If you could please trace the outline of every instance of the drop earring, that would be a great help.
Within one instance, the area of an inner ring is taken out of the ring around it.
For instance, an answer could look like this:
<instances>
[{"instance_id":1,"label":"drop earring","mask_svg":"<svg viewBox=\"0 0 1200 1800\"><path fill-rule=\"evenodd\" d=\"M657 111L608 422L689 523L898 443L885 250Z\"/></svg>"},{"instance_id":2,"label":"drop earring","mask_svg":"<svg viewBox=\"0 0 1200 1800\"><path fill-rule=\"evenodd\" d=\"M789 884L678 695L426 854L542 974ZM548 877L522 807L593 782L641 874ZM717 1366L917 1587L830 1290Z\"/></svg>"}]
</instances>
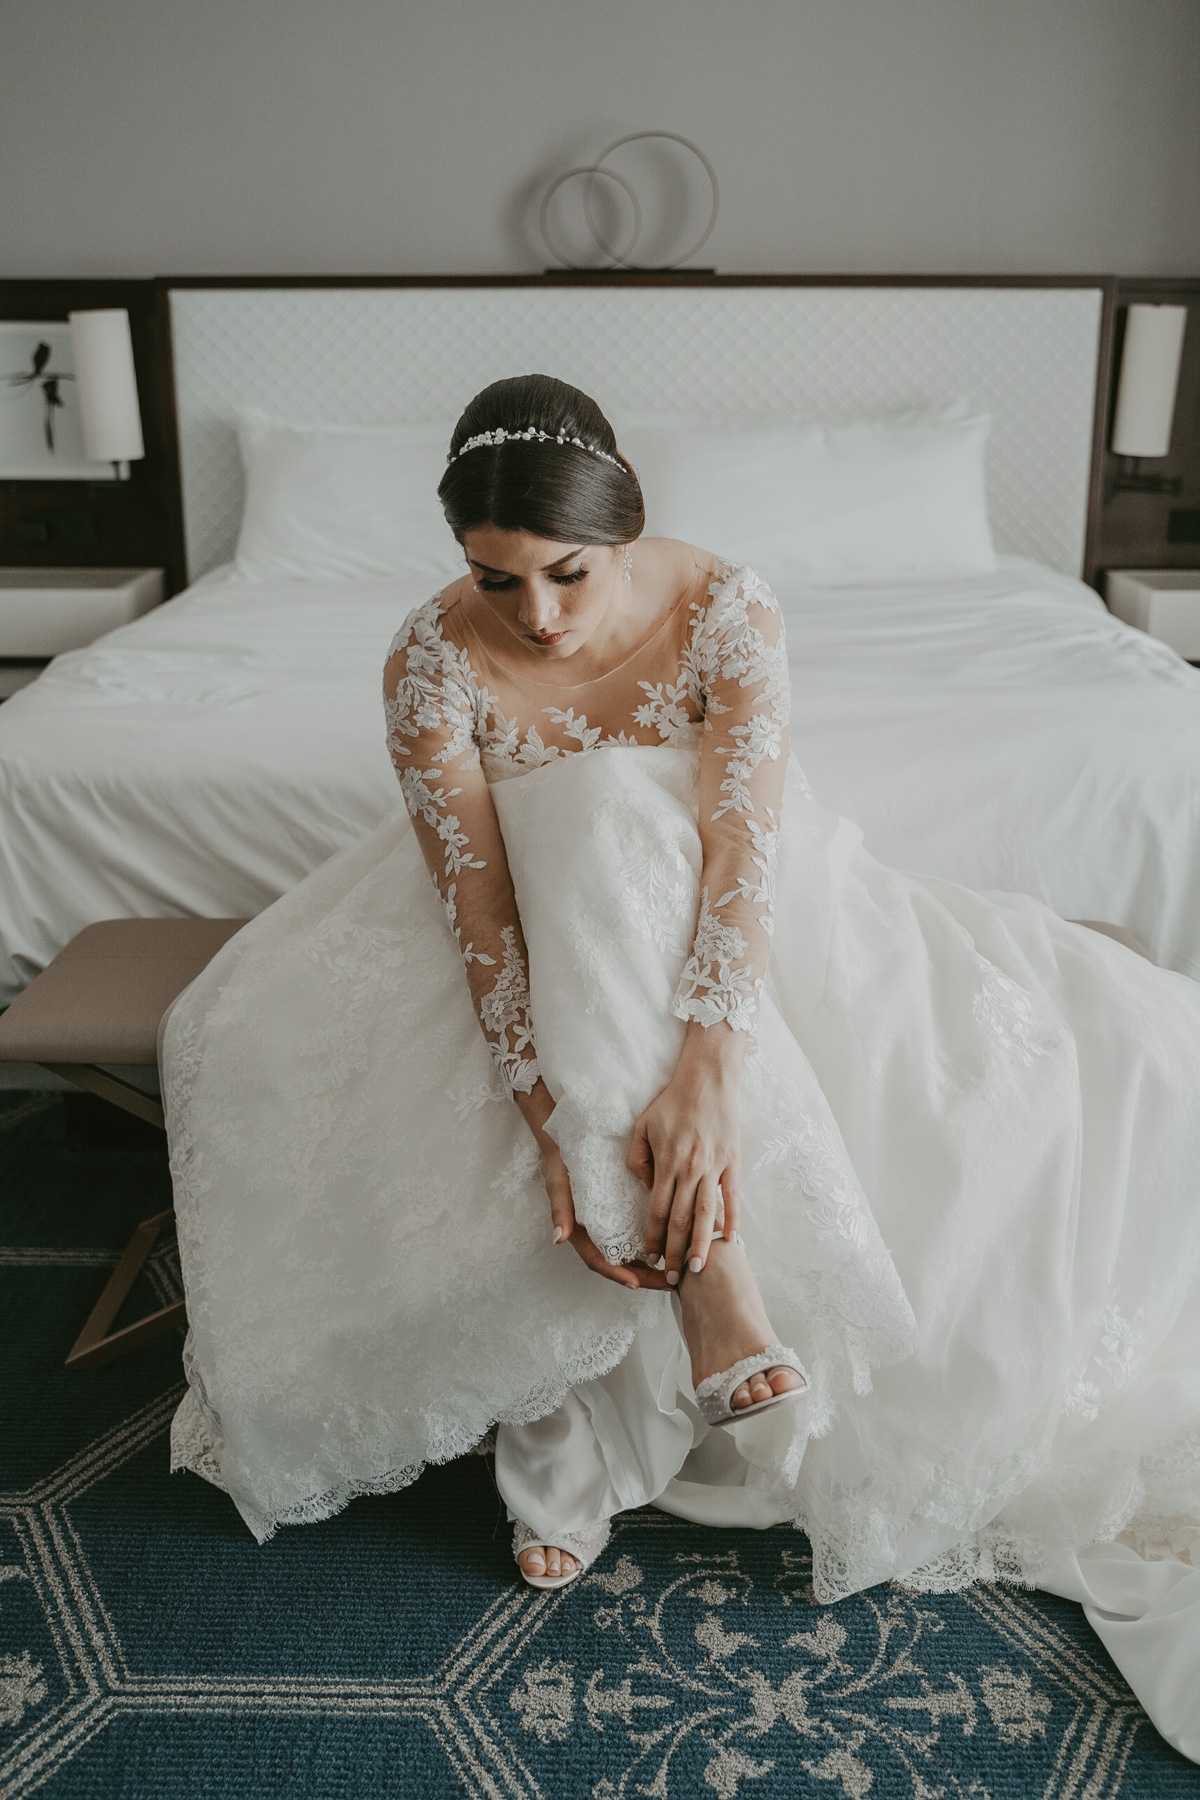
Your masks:
<instances>
[{"instance_id":1,"label":"drop earring","mask_svg":"<svg viewBox=\"0 0 1200 1800\"><path fill-rule=\"evenodd\" d=\"M632 558L630 545L626 544L623 555L623 580L626 582L632 582Z\"/></svg>"}]
</instances>

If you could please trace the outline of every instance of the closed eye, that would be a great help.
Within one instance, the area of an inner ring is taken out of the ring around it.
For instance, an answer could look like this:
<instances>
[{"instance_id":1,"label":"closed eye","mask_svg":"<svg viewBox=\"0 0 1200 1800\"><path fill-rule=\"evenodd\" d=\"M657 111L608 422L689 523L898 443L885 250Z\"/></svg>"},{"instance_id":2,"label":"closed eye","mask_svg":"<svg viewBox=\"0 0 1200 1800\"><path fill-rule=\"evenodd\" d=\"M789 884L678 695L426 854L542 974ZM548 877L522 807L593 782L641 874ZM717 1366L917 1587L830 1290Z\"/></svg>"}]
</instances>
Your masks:
<instances>
[{"instance_id":1,"label":"closed eye","mask_svg":"<svg viewBox=\"0 0 1200 1800\"><path fill-rule=\"evenodd\" d=\"M518 585L516 578L511 576L502 580L488 579L481 575L476 582L478 589L485 592L508 592ZM587 576L588 570L582 566L564 575L553 575L551 579L556 585L567 586L575 585Z\"/></svg>"}]
</instances>

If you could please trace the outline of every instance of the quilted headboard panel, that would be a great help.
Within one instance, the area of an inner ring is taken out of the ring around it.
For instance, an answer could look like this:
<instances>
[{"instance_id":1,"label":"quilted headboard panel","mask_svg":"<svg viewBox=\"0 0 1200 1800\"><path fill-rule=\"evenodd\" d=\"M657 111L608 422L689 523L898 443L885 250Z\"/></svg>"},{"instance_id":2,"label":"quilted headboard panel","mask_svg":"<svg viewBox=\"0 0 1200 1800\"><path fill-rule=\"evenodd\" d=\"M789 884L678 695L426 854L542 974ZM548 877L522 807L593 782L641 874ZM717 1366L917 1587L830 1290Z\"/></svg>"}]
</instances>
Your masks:
<instances>
[{"instance_id":1,"label":"quilted headboard panel","mask_svg":"<svg viewBox=\"0 0 1200 1800\"><path fill-rule=\"evenodd\" d=\"M250 404L296 422L452 421L473 393L497 377L535 370L554 374L589 390L619 423L622 417L757 419L862 415L966 395L994 418L989 454L989 499L997 545L1076 575L1082 568L1102 301L1100 287L764 286L699 287L172 287L170 295L186 548L190 580L232 556L242 511L242 476L233 425L236 408Z\"/></svg>"}]
</instances>

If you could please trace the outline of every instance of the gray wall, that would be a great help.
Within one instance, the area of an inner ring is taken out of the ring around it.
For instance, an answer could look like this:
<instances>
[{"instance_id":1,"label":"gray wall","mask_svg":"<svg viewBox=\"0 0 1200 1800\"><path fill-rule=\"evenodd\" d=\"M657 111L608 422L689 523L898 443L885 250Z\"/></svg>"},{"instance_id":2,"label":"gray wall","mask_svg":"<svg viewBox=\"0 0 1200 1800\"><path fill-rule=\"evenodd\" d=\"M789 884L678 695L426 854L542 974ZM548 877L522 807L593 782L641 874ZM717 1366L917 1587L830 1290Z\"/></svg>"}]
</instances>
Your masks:
<instances>
[{"instance_id":1,"label":"gray wall","mask_svg":"<svg viewBox=\"0 0 1200 1800\"><path fill-rule=\"evenodd\" d=\"M535 241L536 197L550 173L590 158L620 133L658 126L699 139L724 185L721 219L704 259L727 271L1188 273L1200 266L1200 9L1193 0L0 0L0 274L12 276L180 273L489 272L538 268L548 259Z\"/></svg>"}]
</instances>

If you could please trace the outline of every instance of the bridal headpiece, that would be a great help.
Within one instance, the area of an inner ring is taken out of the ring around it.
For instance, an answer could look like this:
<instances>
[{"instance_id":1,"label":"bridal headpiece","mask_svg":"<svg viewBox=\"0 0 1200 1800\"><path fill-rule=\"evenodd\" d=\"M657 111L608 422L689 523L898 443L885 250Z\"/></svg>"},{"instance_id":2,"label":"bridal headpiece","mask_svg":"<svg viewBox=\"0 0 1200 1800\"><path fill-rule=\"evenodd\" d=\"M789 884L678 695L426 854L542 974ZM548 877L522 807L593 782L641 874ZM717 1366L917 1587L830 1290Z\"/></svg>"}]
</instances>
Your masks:
<instances>
[{"instance_id":1,"label":"bridal headpiece","mask_svg":"<svg viewBox=\"0 0 1200 1800\"><path fill-rule=\"evenodd\" d=\"M564 433L552 434L531 426L522 430L510 432L500 427L468 438L456 453L447 456L448 463L457 460L469 452L482 447L495 447L507 441L528 441L553 442L559 445L569 445L582 449L624 471L626 466L616 457L576 437L569 437Z\"/></svg>"}]
</instances>

